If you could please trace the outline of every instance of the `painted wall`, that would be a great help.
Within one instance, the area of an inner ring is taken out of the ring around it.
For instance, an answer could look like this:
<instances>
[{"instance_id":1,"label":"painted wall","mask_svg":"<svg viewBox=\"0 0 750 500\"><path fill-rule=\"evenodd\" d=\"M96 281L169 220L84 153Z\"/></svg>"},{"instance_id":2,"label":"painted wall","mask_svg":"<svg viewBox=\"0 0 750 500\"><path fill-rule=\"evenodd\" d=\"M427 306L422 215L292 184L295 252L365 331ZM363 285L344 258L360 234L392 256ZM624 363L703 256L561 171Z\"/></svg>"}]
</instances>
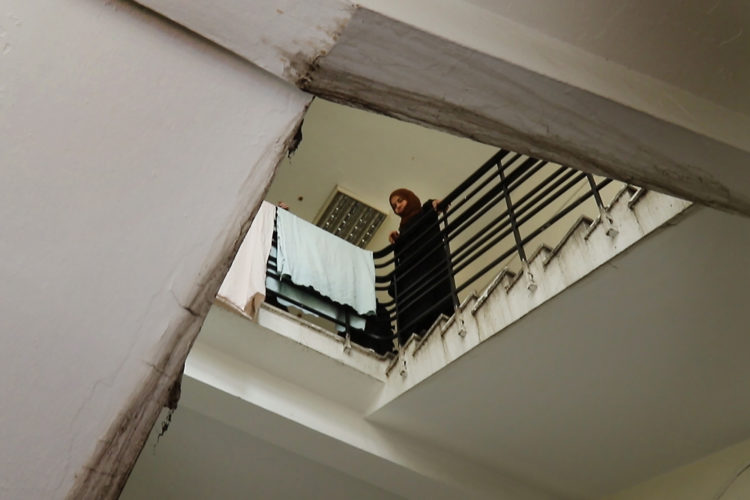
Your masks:
<instances>
[{"instance_id":1,"label":"painted wall","mask_svg":"<svg viewBox=\"0 0 750 500\"><path fill-rule=\"evenodd\" d=\"M287 140L309 101L308 96L232 55L126 1L0 0L0 369L0 498L64 498L117 416L134 403L134 394L146 379L162 376L154 366L178 340L186 350L186 333L197 331L212 291L245 224L261 199Z\"/></svg>"},{"instance_id":2,"label":"painted wall","mask_svg":"<svg viewBox=\"0 0 750 500\"><path fill-rule=\"evenodd\" d=\"M656 500L669 499L692 500L737 500L750 498L750 471L746 471L737 478L736 474L750 464L750 439L710 455L696 462L676 469L651 479L645 482L602 499L603 500Z\"/></svg>"}]
</instances>

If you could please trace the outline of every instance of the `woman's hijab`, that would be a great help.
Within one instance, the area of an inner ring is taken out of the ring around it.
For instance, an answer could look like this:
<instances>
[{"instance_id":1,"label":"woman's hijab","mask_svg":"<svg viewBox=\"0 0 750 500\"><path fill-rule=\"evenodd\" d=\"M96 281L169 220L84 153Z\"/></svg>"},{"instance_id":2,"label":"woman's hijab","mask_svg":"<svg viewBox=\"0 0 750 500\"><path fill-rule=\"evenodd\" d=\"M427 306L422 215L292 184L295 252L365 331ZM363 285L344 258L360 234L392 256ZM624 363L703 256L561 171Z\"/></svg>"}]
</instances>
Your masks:
<instances>
[{"instance_id":1,"label":"woman's hijab","mask_svg":"<svg viewBox=\"0 0 750 500\"><path fill-rule=\"evenodd\" d=\"M388 198L390 203L394 196L398 196L406 200L407 204L402 214L400 214L401 220L399 228L403 228L406 223L413 217L421 212L421 204L420 200L415 193L410 190L404 188L400 188L393 191Z\"/></svg>"}]
</instances>

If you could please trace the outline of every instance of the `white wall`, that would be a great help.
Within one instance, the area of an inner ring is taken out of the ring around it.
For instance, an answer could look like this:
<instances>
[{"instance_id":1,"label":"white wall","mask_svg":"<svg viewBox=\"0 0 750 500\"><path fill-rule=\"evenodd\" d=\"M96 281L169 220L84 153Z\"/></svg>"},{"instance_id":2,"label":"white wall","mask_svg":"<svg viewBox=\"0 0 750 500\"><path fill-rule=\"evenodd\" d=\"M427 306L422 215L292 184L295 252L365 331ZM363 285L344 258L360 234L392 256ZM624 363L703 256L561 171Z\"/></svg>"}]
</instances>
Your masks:
<instances>
[{"instance_id":1,"label":"white wall","mask_svg":"<svg viewBox=\"0 0 750 500\"><path fill-rule=\"evenodd\" d=\"M119 1L0 0L0 402L0 498L63 498L116 417L129 405L142 381L157 376L152 366L186 329L200 323L183 305L201 310L227 255L265 190L288 135L302 115L309 97L232 55L131 4Z\"/></svg>"},{"instance_id":2,"label":"white wall","mask_svg":"<svg viewBox=\"0 0 750 500\"><path fill-rule=\"evenodd\" d=\"M717 496L721 494L721 500L737 500L750 498L750 470L746 471L730 483L742 469L750 463L750 439L710 455L696 462L658 476L633 487L607 497L601 500L658 500L669 499L692 500L718 500Z\"/></svg>"}]
</instances>

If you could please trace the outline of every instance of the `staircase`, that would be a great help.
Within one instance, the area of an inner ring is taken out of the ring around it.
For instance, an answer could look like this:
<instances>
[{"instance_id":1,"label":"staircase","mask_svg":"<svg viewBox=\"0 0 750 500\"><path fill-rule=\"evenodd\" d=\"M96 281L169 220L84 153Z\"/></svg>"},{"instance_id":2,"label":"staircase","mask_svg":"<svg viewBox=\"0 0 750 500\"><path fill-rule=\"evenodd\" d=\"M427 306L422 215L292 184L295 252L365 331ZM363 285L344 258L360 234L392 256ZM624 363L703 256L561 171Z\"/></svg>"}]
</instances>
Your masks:
<instances>
[{"instance_id":1,"label":"staircase","mask_svg":"<svg viewBox=\"0 0 750 500\"><path fill-rule=\"evenodd\" d=\"M392 358L386 370L387 380L384 391L374 409L383 405L481 344L502 333L504 329L588 275L640 240L684 213L692 203L654 192L627 186L620 190L606 210L612 223L602 223L600 218L579 217L555 248L542 244L532 253L529 262L529 270L533 278L533 287L527 272L504 268L480 294L473 293L463 300L457 313L450 318L441 315L421 339L413 335L407 342L399 355Z\"/></svg>"}]
</instances>

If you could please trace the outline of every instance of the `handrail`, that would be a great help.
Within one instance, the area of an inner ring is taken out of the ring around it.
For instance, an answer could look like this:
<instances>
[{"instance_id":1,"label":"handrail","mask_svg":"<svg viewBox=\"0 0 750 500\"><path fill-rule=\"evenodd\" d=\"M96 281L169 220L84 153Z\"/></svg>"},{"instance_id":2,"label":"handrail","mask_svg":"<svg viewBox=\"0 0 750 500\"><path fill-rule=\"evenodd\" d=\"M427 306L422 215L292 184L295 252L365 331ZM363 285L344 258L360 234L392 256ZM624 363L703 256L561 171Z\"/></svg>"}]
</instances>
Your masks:
<instances>
[{"instance_id":1,"label":"handrail","mask_svg":"<svg viewBox=\"0 0 750 500\"><path fill-rule=\"evenodd\" d=\"M508 150L501 149L496 153L466 179L447 195L443 199L443 203L448 205L453 202L458 195L459 195L485 173L489 171L501 161L506 155L510 153Z\"/></svg>"}]
</instances>

